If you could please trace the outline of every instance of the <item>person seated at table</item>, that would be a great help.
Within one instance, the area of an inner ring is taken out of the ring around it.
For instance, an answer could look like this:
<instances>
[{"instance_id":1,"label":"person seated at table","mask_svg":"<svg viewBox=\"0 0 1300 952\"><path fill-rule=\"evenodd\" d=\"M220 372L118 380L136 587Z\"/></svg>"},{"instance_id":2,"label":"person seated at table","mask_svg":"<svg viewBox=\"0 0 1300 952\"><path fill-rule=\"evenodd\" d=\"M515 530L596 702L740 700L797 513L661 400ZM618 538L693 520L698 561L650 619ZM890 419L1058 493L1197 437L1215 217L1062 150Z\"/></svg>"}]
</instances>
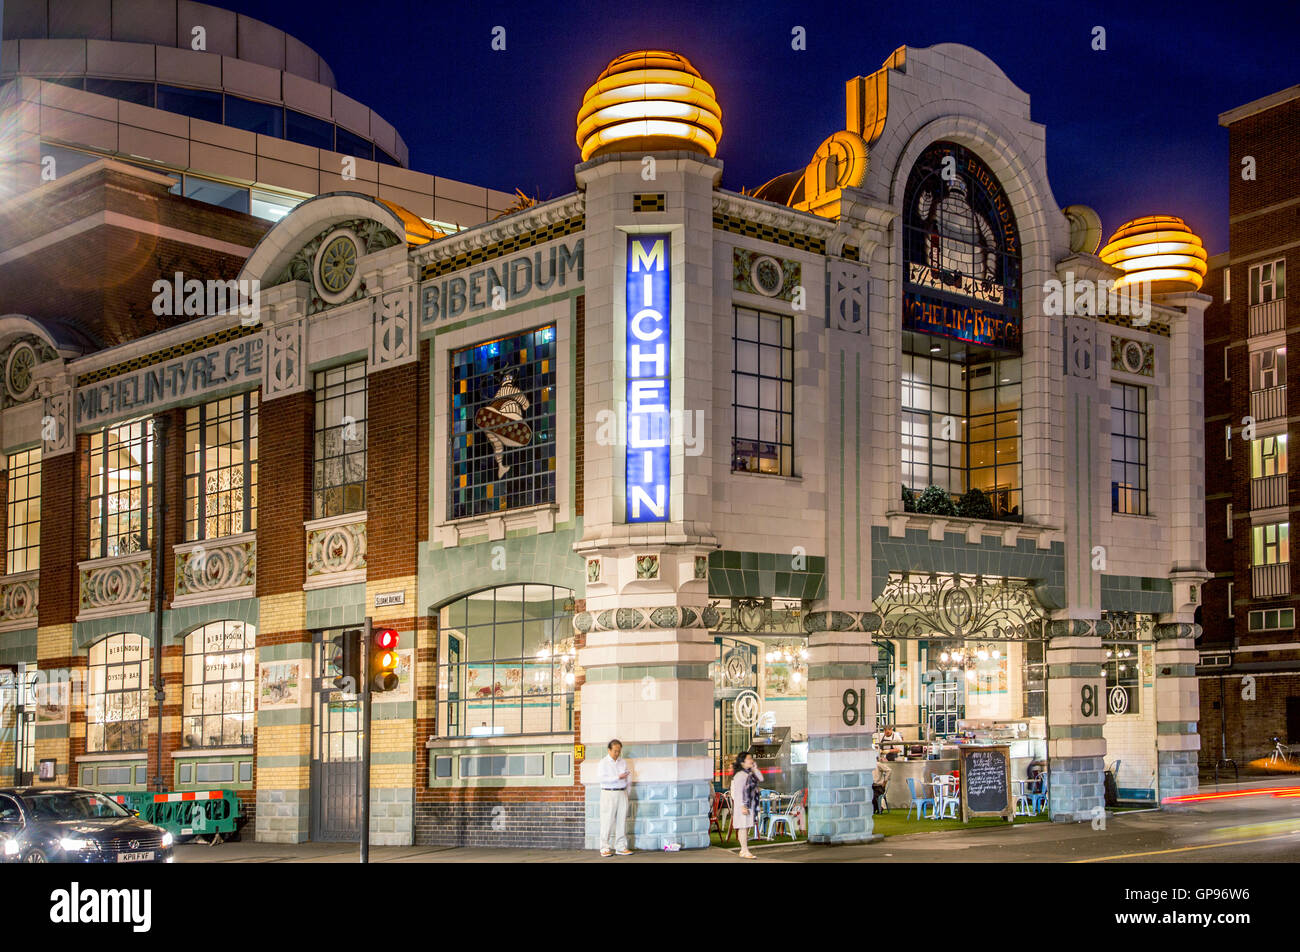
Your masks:
<instances>
[{"instance_id":1,"label":"person seated at table","mask_svg":"<svg viewBox=\"0 0 1300 952\"><path fill-rule=\"evenodd\" d=\"M878 754L873 774L872 792L873 814L879 814L885 812L880 805L880 801L885 792L892 773L892 769Z\"/></svg>"}]
</instances>

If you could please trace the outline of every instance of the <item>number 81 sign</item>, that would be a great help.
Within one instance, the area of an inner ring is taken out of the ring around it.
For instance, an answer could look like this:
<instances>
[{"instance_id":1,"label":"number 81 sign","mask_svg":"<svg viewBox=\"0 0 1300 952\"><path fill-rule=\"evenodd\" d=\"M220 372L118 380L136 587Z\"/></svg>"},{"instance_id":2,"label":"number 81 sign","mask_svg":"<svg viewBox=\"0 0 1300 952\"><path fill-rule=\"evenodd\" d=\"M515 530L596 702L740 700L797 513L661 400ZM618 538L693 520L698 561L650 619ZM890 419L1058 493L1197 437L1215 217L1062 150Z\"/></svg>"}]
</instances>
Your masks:
<instances>
[{"instance_id":1,"label":"number 81 sign","mask_svg":"<svg viewBox=\"0 0 1300 952\"><path fill-rule=\"evenodd\" d=\"M848 726L865 725L867 720L866 701L866 689L855 690L850 688L844 691L842 697L842 719L844 724Z\"/></svg>"},{"instance_id":2,"label":"number 81 sign","mask_svg":"<svg viewBox=\"0 0 1300 952\"><path fill-rule=\"evenodd\" d=\"M1081 717L1086 718L1096 717L1101 713L1099 701L1100 690L1097 684L1083 684L1080 689L1080 705L1079 712Z\"/></svg>"}]
</instances>

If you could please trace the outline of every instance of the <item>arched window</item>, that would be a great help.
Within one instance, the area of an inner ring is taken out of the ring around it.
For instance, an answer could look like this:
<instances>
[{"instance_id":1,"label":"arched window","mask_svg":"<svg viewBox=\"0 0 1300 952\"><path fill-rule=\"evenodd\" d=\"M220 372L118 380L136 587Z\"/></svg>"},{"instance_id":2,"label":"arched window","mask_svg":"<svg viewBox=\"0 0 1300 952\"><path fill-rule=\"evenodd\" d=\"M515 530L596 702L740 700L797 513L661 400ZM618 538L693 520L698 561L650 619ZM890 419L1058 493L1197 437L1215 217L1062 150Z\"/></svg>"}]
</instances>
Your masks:
<instances>
[{"instance_id":1,"label":"arched window","mask_svg":"<svg viewBox=\"0 0 1300 952\"><path fill-rule=\"evenodd\" d=\"M572 732L575 652L572 593L568 589L532 584L499 587L475 593L441 608L439 616L438 732L443 737Z\"/></svg>"},{"instance_id":2,"label":"arched window","mask_svg":"<svg viewBox=\"0 0 1300 952\"><path fill-rule=\"evenodd\" d=\"M256 664L255 653L255 627L240 621L220 621L204 625L185 637L183 706L183 746L187 748L231 746L249 746L253 745Z\"/></svg>"},{"instance_id":3,"label":"arched window","mask_svg":"<svg viewBox=\"0 0 1300 952\"><path fill-rule=\"evenodd\" d=\"M980 157L957 143L940 141L928 146L909 173L903 200L903 345L901 409L902 483L915 492L934 484L956 498L974 490L960 514L1015 519L1021 518L1021 253L1016 220L1005 190Z\"/></svg>"},{"instance_id":4,"label":"arched window","mask_svg":"<svg viewBox=\"0 0 1300 952\"><path fill-rule=\"evenodd\" d=\"M131 632L108 636L91 646L89 653L89 685L86 710L87 752L144 751L149 698L150 668L150 646L144 638Z\"/></svg>"}]
</instances>

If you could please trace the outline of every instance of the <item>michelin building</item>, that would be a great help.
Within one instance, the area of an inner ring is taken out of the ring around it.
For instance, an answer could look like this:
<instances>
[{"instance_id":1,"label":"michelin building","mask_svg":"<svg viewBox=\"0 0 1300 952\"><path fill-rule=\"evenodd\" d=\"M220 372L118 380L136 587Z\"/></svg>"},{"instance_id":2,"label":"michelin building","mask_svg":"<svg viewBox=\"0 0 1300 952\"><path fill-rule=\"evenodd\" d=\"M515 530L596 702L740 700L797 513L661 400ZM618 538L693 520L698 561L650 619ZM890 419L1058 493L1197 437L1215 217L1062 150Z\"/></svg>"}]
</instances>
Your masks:
<instances>
[{"instance_id":1,"label":"michelin building","mask_svg":"<svg viewBox=\"0 0 1300 952\"><path fill-rule=\"evenodd\" d=\"M847 81L844 127L809 145L810 163L747 194L722 189L723 111L701 70L673 52L620 55L592 84L577 112L575 191L433 240L400 207L348 189L300 202L257 241L237 277L260 288L253 313L212 313L104 350L70 348L28 321L8 339L4 423L10 573L0 580L0 656L20 679L40 673L35 725L0 750L4 763L51 764L51 778L114 790L238 790L260 840L354 839L362 712L332 685L329 639L368 617L401 633L401 686L373 704L371 810L373 843L594 847L598 830L596 764L614 736L633 765L632 846L702 848L734 755L760 741L773 759L772 782L799 801L812 842L858 842L870 837L875 732L895 724L909 749L951 752L953 740L1008 745L1017 778L1044 771L1053 820L1091 820L1103 804L1103 770L1117 760L1121 794L1160 801L1197 787L1196 610L1204 577L1200 243L1176 217L1136 218L1105 242L1095 212L1056 202L1028 97L980 52L951 44L895 51L879 70ZM167 500L164 565L155 572L155 499ZM21 561L42 519L46 528L37 571ZM45 683L63 676L87 685L79 702Z\"/></svg>"}]
</instances>

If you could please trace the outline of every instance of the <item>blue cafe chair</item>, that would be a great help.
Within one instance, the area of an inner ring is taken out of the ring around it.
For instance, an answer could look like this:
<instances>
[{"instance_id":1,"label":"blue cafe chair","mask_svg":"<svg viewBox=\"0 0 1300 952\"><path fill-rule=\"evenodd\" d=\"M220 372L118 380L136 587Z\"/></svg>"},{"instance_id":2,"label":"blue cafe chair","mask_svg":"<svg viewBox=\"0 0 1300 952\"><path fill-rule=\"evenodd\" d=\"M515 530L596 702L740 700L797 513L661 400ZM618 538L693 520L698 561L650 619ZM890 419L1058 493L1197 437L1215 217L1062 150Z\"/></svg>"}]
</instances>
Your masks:
<instances>
[{"instance_id":1,"label":"blue cafe chair","mask_svg":"<svg viewBox=\"0 0 1300 952\"><path fill-rule=\"evenodd\" d=\"M916 809L917 819L921 819L921 811L928 808L932 810L934 806L934 802L933 798L923 798L918 796L914 778L908 777L907 782L910 795L910 799L907 815L910 815L913 809Z\"/></svg>"}]
</instances>

